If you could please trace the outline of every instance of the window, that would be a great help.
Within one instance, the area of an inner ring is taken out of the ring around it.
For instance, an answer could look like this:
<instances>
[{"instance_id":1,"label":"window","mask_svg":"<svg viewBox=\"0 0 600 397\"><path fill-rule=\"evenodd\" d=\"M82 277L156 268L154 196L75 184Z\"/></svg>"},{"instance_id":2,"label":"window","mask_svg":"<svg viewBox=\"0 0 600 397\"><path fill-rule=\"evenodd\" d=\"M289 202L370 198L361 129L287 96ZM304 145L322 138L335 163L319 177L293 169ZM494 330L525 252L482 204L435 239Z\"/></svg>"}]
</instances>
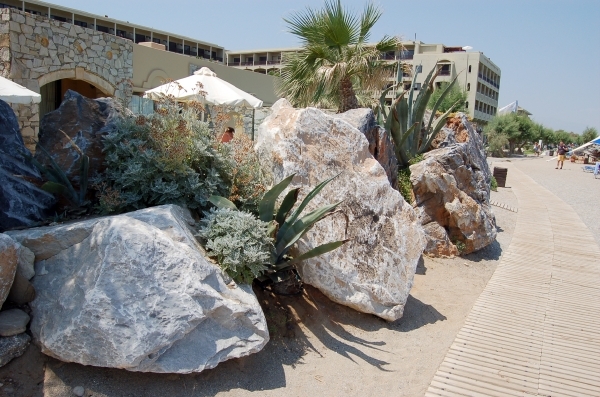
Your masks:
<instances>
[{"instance_id":1,"label":"window","mask_svg":"<svg viewBox=\"0 0 600 397\"><path fill-rule=\"evenodd\" d=\"M468 73L471 73L471 65L469 65L468 68Z\"/></svg>"},{"instance_id":2,"label":"window","mask_svg":"<svg viewBox=\"0 0 600 397\"><path fill-rule=\"evenodd\" d=\"M101 32L108 33L109 33L109 29L110 28L99 25L97 25L96 28L96 30Z\"/></svg>"},{"instance_id":3,"label":"window","mask_svg":"<svg viewBox=\"0 0 600 397\"><path fill-rule=\"evenodd\" d=\"M470 83L467 83L467 91L470 91Z\"/></svg>"},{"instance_id":4,"label":"window","mask_svg":"<svg viewBox=\"0 0 600 397\"><path fill-rule=\"evenodd\" d=\"M421 83L415 83L414 90L416 91L420 90L421 86Z\"/></svg>"},{"instance_id":5,"label":"window","mask_svg":"<svg viewBox=\"0 0 600 397\"><path fill-rule=\"evenodd\" d=\"M440 82L436 82L435 85L436 85L436 89L440 89L441 88L441 84L443 83Z\"/></svg>"},{"instance_id":6,"label":"window","mask_svg":"<svg viewBox=\"0 0 600 397\"><path fill-rule=\"evenodd\" d=\"M417 65L415 68L415 72L418 73L422 73L422 65Z\"/></svg>"},{"instance_id":7,"label":"window","mask_svg":"<svg viewBox=\"0 0 600 397\"><path fill-rule=\"evenodd\" d=\"M410 90L411 86L411 83L408 83L404 84L404 90Z\"/></svg>"},{"instance_id":8,"label":"window","mask_svg":"<svg viewBox=\"0 0 600 397\"><path fill-rule=\"evenodd\" d=\"M89 27L88 26L87 22L86 22L75 20L74 23L75 25L80 26L85 28Z\"/></svg>"},{"instance_id":9,"label":"window","mask_svg":"<svg viewBox=\"0 0 600 397\"><path fill-rule=\"evenodd\" d=\"M238 63L240 62L240 58L238 57L234 57L233 60L233 62Z\"/></svg>"},{"instance_id":10,"label":"window","mask_svg":"<svg viewBox=\"0 0 600 397\"><path fill-rule=\"evenodd\" d=\"M469 106L469 102L467 100L465 103L465 107L467 110Z\"/></svg>"}]
</instances>

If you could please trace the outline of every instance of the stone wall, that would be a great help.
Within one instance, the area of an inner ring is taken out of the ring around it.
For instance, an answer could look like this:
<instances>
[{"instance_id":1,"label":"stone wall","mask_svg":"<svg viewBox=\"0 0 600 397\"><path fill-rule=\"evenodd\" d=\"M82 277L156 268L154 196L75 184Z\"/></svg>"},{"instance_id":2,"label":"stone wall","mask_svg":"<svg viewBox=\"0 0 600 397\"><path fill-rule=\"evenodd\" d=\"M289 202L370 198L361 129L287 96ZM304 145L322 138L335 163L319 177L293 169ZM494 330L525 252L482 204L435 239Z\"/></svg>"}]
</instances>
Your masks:
<instances>
[{"instance_id":1,"label":"stone wall","mask_svg":"<svg viewBox=\"0 0 600 397\"><path fill-rule=\"evenodd\" d=\"M56 80L65 79L83 80L93 85L107 95L127 100L131 94L131 80L133 76L133 45L131 41L105 33L63 22L52 20L13 9L1 9L0 14L0 75L39 93L41 87ZM25 143L30 149L34 149L39 129L39 104L31 105L12 105L17 115Z\"/></svg>"}]
</instances>

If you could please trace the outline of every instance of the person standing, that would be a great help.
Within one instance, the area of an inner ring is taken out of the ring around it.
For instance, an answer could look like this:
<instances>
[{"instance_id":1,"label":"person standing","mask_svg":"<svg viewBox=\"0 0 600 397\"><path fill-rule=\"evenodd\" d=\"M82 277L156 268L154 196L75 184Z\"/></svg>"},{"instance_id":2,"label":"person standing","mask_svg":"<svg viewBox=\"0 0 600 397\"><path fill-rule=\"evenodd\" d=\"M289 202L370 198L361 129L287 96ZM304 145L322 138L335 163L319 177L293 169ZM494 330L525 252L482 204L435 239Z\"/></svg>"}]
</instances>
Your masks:
<instances>
[{"instance_id":1,"label":"person standing","mask_svg":"<svg viewBox=\"0 0 600 397\"><path fill-rule=\"evenodd\" d=\"M227 127L226 131L224 133L221 137L221 143L227 143L231 141L233 139L235 130L231 127Z\"/></svg>"},{"instance_id":2,"label":"person standing","mask_svg":"<svg viewBox=\"0 0 600 397\"><path fill-rule=\"evenodd\" d=\"M565 156L568 150L568 149L565 144L561 140L560 142L557 150L558 155L558 159L556 169L559 169L559 164L561 169L563 168Z\"/></svg>"}]
</instances>

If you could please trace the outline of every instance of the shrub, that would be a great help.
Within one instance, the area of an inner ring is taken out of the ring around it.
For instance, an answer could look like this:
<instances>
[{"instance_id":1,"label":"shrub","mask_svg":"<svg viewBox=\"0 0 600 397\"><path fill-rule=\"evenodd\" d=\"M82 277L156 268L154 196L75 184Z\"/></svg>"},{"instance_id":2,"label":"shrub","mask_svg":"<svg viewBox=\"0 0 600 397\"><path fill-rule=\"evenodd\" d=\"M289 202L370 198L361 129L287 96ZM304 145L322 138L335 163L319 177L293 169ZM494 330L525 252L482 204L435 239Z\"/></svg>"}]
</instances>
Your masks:
<instances>
[{"instance_id":1,"label":"shrub","mask_svg":"<svg viewBox=\"0 0 600 397\"><path fill-rule=\"evenodd\" d=\"M192 209L205 208L209 196L216 194L227 194L230 184L226 170L231 168L231 160L219 149L219 145L211 134L207 124L199 120L199 107L195 104L179 105L172 99L167 97L160 102L156 113L150 116L134 115L126 116L120 123L115 131L108 134L104 140L107 170L105 175L106 189L120 200L104 200L100 197L100 201L115 203L114 207L104 209L109 212L131 210L170 203L180 204Z\"/></svg>"},{"instance_id":2,"label":"shrub","mask_svg":"<svg viewBox=\"0 0 600 397\"><path fill-rule=\"evenodd\" d=\"M231 184L228 199L236 204L239 209L251 212L258 214L258 204L266 190L266 186L270 184L271 180L271 175L263 170L259 160L258 155L254 150L254 143L245 133L241 133L236 132L232 141L228 144L221 147L227 157L233 160L228 163L231 167L226 171L229 176Z\"/></svg>"},{"instance_id":3,"label":"shrub","mask_svg":"<svg viewBox=\"0 0 600 397\"><path fill-rule=\"evenodd\" d=\"M250 284L254 278L258 277L266 270L270 260L273 247L272 240L267 233L269 223L261 221L250 213L227 208L212 209L208 212L204 212L205 217L201 222L202 226L199 231L198 236L206 241L205 247L211 257L215 258L222 269L238 283Z\"/></svg>"},{"instance_id":4,"label":"shrub","mask_svg":"<svg viewBox=\"0 0 600 397\"><path fill-rule=\"evenodd\" d=\"M498 184L494 176L492 176L491 179L490 185L490 189L493 191L497 191L498 185Z\"/></svg>"}]
</instances>

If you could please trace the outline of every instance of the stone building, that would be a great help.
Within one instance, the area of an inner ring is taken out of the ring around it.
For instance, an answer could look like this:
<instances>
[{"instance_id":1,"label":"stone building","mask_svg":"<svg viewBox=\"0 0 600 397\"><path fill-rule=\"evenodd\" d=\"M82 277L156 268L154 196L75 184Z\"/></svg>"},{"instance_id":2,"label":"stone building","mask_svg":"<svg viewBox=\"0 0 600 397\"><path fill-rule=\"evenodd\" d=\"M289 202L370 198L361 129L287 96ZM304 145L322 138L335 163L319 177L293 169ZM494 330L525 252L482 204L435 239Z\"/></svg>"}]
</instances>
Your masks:
<instances>
[{"instance_id":1,"label":"stone building","mask_svg":"<svg viewBox=\"0 0 600 397\"><path fill-rule=\"evenodd\" d=\"M25 142L30 149L34 149L39 129L40 118L46 113L56 109L67 89L73 89L86 96L94 98L106 96L120 98L126 101L131 94L131 81L133 77L133 45L131 41L106 33L24 12L20 10L4 8L0 12L0 75L43 95L40 105L12 105L20 124Z\"/></svg>"}]
</instances>

